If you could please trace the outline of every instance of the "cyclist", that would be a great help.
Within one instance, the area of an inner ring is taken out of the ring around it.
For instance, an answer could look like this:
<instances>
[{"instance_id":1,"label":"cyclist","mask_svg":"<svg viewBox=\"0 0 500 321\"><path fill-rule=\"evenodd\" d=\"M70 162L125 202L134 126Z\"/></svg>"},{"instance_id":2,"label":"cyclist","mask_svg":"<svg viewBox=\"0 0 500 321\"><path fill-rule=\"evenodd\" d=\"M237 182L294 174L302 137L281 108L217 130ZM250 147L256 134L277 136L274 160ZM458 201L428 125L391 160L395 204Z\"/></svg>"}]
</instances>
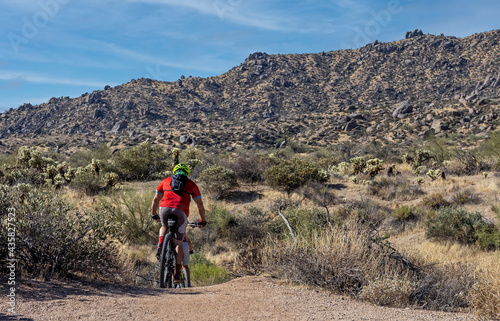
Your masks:
<instances>
[{"instance_id":1,"label":"cyclist","mask_svg":"<svg viewBox=\"0 0 500 321\"><path fill-rule=\"evenodd\" d=\"M151 209L152 217L156 220L161 220L162 226L159 232L159 239L157 251L157 257L160 256L162 244L167 228L167 216L172 215L177 216L176 234L175 238L176 250L176 265L174 279L176 283L180 282L183 257L183 240L188 221L190 200L193 199L197 205L200 217L200 226L206 225L205 209L201 198L201 194L197 185L187 177L191 171L186 164L178 163L173 170L173 175L167 178L160 183L156 190L156 194L153 200ZM159 208L159 219L158 216L158 206Z\"/></svg>"}]
</instances>

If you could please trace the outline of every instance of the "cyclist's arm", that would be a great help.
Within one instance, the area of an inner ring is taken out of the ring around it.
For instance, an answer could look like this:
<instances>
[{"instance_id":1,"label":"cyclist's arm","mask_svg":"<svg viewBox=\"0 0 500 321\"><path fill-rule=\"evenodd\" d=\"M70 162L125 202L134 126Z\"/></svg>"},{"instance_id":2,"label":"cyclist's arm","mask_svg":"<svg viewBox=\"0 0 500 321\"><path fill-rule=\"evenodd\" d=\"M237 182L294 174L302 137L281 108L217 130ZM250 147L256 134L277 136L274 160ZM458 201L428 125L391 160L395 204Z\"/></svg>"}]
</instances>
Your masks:
<instances>
[{"instance_id":1,"label":"cyclist's arm","mask_svg":"<svg viewBox=\"0 0 500 321\"><path fill-rule=\"evenodd\" d=\"M159 213L157 213L159 205L160 202L163 196L162 194L156 193L156 194L152 202L151 211L151 212L153 215L157 215Z\"/></svg>"},{"instance_id":2,"label":"cyclist's arm","mask_svg":"<svg viewBox=\"0 0 500 321\"><path fill-rule=\"evenodd\" d=\"M202 199L200 196L199 198L195 198L194 200L198 207L200 217L202 221L206 221L205 210Z\"/></svg>"}]
</instances>

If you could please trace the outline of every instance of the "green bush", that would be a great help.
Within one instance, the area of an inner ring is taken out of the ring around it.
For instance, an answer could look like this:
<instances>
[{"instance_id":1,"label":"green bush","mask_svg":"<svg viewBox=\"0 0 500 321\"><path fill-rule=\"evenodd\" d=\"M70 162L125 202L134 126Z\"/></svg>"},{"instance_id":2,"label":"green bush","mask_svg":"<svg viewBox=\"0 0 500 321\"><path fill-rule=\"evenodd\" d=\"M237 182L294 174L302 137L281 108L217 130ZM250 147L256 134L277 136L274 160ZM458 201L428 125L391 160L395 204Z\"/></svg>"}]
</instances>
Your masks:
<instances>
[{"instance_id":1,"label":"green bush","mask_svg":"<svg viewBox=\"0 0 500 321\"><path fill-rule=\"evenodd\" d=\"M84 167L91 163L93 159L98 159L106 161L110 160L112 157L112 153L109 147L105 143L101 143L97 148L90 148L86 150L78 150L74 153L70 155L68 162L71 166L76 168L79 167ZM108 163L103 163L104 166Z\"/></svg>"},{"instance_id":2,"label":"green bush","mask_svg":"<svg viewBox=\"0 0 500 321\"><path fill-rule=\"evenodd\" d=\"M283 215L288 221L295 235L308 238L313 234L318 232L323 228L328 225L328 220L327 215L324 209L319 210L315 208L311 209L306 209L294 207L288 207L281 211ZM280 216L276 216L267 226L267 229L281 238L289 238L289 231L284 221Z\"/></svg>"},{"instance_id":3,"label":"green bush","mask_svg":"<svg viewBox=\"0 0 500 321\"><path fill-rule=\"evenodd\" d=\"M437 210L437 209L448 206L450 205L448 201L445 200L443 194L439 193L435 193L430 195L423 198L421 204L429 209Z\"/></svg>"},{"instance_id":4,"label":"green bush","mask_svg":"<svg viewBox=\"0 0 500 321\"><path fill-rule=\"evenodd\" d=\"M116 235L116 227L115 222L106 220L107 213L100 211L81 211L77 210L67 203L56 193L47 190L31 188L27 190L22 185L15 189L1 188L0 203L3 207L7 206L15 209L16 216L15 223L16 230L15 237L15 257L18 261L18 267L20 275L41 276L48 278L55 276L66 276L71 273L80 273L84 275L114 278L119 268L117 252L116 248L109 237ZM2 211L0 220L2 235L7 235L8 224L6 219L7 213ZM7 257L2 255L2 260Z\"/></svg>"},{"instance_id":5,"label":"green bush","mask_svg":"<svg viewBox=\"0 0 500 321\"><path fill-rule=\"evenodd\" d=\"M91 163L84 168L80 167L75 169L69 168L65 175L65 179L70 180L70 187L83 191L88 195L94 195L101 191L111 189L118 181L118 175L112 172L104 173L102 169L102 161L93 159Z\"/></svg>"},{"instance_id":6,"label":"green bush","mask_svg":"<svg viewBox=\"0 0 500 321\"><path fill-rule=\"evenodd\" d=\"M403 205L398 207L393 211L392 215L394 219L401 222L408 221L415 219L418 217L419 211L416 206L412 205Z\"/></svg>"},{"instance_id":7,"label":"green bush","mask_svg":"<svg viewBox=\"0 0 500 321\"><path fill-rule=\"evenodd\" d=\"M190 268L191 282L193 286L205 286L218 284L226 282L230 280L231 278L230 274L223 268L218 266L212 262L207 259L202 253L194 253L191 257L189 266Z\"/></svg>"},{"instance_id":8,"label":"green bush","mask_svg":"<svg viewBox=\"0 0 500 321\"><path fill-rule=\"evenodd\" d=\"M449 207L444 207L439 209L436 218L426 222L426 234L428 237L447 238L465 244L474 244L478 239L478 234L490 233L491 234L495 229L494 225L485 221L479 212L467 212L465 209ZM483 234L482 239L487 238Z\"/></svg>"},{"instance_id":9,"label":"green bush","mask_svg":"<svg viewBox=\"0 0 500 321\"><path fill-rule=\"evenodd\" d=\"M235 216L231 214L226 208L220 207L216 207L206 215L210 218L209 228L219 237L224 238L229 237L231 228L237 226L237 222Z\"/></svg>"},{"instance_id":10,"label":"green bush","mask_svg":"<svg viewBox=\"0 0 500 321\"><path fill-rule=\"evenodd\" d=\"M198 179L202 185L205 190L209 193L215 196L216 199L227 196L229 192L238 186L237 178L235 173L230 169L217 165L212 165L202 171Z\"/></svg>"},{"instance_id":11,"label":"green bush","mask_svg":"<svg viewBox=\"0 0 500 321\"><path fill-rule=\"evenodd\" d=\"M150 192L124 191L112 195L108 202L103 196L100 201L103 207L109 215L107 219L114 221L120 226L120 233L117 238L124 243L127 242L134 244L153 244L157 239L157 235L160 225L150 218L150 214L151 206L154 193Z\"/></svg>"},{"instance_id":12,"label":"green bush","mask_svg":"<svg viewBox=\"0 0 500 321\"><path fill-rule=\"evenodd\" d=\"M140 145L132 148L119 151L113 156L112 161L114 167L113 169L122 179L143 180L149 180L153 179L164 178L163 172L170 169L172 162L172 155L158 145L152 145L148 143L144 143Z\"/></svg>"},{"instance_id":13,"label":"green bush","mask_svg":"<svg viewBox=\"0 0 500 321\"><path fill-rule=\"evenodd\" d=\"M327 182L329 178L329 174L322 170L315 164L298 159L294 159L290 160L284 160L266 170L264 174L267 182L270 186L274 186L284 188L288 193L297 188L304 185L309 181Z\"/></svg>"}]
</instances>

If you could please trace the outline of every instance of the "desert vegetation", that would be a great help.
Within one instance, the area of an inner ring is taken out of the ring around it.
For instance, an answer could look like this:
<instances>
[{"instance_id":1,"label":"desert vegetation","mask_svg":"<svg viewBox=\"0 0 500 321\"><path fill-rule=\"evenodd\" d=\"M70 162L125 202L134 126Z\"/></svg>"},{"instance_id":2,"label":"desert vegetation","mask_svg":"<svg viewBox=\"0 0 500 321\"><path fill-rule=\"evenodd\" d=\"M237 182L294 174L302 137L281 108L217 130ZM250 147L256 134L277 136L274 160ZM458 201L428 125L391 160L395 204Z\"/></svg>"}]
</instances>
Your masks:
<instances>
[{"instance_id":1,"label":"desert vegetation","mask_svg":"<svg viewBox=\"0 0 500 321\"><path fill-rule=\"evenodd\" d=\"M500 136L496 134L468 150L456 149L446 137L422 142L418 148L399 153L388 151L385 158L380 154L374 155L368 145L348 157L342 145L319 149L308 146L285 147L250 153L245 150L213 154L194 148L180 150L180 160L193 167L192 177L200 183L205 199L209 224L206 228L188 231L196 249L191 263L194 285L202 285L223 282L234 276L248 274L268 274L292 283L299 283L353 296L380 305L452 311L471 310L480 318L499 319L500 183ZM156 286L156 266L154 254L158 225L149 218L149 208L157 183L170 173L174 152L152 144L143 144L113 153L105 146L82 153L88 157L66 157L31 147L21 147L15 155L4 156L0 173L1 241L7 243L8 208L16 208L16 254L23 277L42 277L46 278L85 277L151 286ZM2 247L0 256L4 261L8 254Z\"/></svg>"}]
</instances>

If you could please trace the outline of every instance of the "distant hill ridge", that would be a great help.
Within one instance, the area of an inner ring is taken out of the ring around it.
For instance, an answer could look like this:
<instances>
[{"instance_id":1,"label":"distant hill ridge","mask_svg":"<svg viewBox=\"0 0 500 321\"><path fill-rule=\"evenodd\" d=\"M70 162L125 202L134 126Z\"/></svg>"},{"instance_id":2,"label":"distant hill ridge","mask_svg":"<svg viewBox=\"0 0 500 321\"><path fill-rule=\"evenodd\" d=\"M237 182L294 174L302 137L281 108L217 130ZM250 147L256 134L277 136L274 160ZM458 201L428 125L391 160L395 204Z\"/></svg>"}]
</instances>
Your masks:
<instances>
[{"instance_id":1,"label":"distant hill ridge","mask_svg":"<svg viewBox=\"0 0 500 321\"><path fill-rule=\"evenodd\" d=\"M36 144L62 148L90 146L105 142L121 147L130 146L146 141L168 145L193 144L202 148L264 148L281 145L283 141L293 141L316 146L325 146L347 140L354 142L376 139L386 143L399 144L433 133L477 134L482 135L498 127L500 87L500 29L462 38L417 34L398 41L387 43L374 42L358 49L306 54L269 55L265 53L254 52L240 65L219 76L206 78L188 77L170 83L143 78L71 99L67 97L50 99L47 103L34 106L27 104L0 114L0 148L5 152L12 152L15 146Z\"/></svg>"}]
</instances>

